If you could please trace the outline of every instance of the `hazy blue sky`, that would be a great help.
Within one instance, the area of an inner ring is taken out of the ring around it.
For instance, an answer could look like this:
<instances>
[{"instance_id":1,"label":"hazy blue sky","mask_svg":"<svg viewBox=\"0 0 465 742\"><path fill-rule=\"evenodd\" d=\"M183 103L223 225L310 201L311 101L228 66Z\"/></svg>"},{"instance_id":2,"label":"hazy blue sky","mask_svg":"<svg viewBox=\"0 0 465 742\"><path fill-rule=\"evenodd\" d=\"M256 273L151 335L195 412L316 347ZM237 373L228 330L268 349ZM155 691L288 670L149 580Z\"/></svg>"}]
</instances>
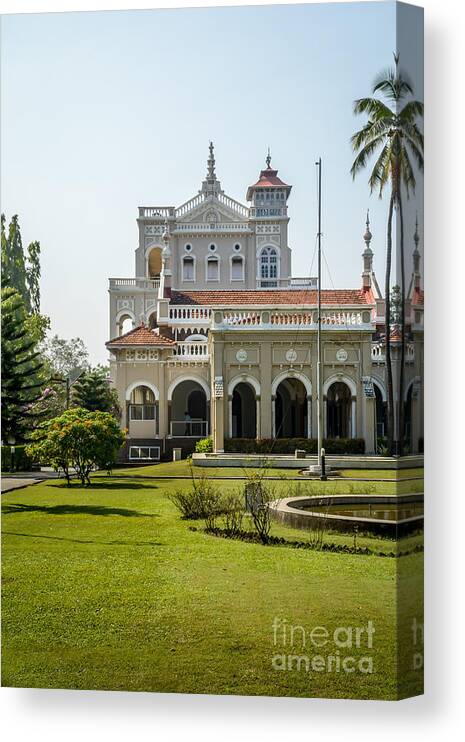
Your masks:
<instances>
[{"instance_id":1,"label":"hazy blue sky","mask_svg":"<svg viewBox=\"0 0 465 742\"><path fill-rule=\"evenodd\" d=\"M396 42L395 3L342 4L54 14L10 16L2 18L2 211L20 214L24 242L39 238L43 251L42 308L51 318L53 331L66 338L82 336L95 362L106 360L105 342L108 338L108 276L133 276L137 205L179 205L197 192L205 175L208 140L214 140L218 175L226 192L244 203L247 185L256 181L269 145L281 178L294 186L289 203L293 275L308 275L316 233L316 157L323 157L323 217L324 249L336 287L359 287L366 207L370 206L376 273L382 280L387 202L370 196L365 174L353 184L349 174L352 156L348 138L364 122L353 117L352 100L368 94L376 72L391 64ZM417 97L423 98L417 61L421 54L421 30L405 19L400 30L405 47L418 50L414 55L400 51L417 82ZM407 211L407 240L413 235L414 208Z\"/></svg>"}]
</instances>

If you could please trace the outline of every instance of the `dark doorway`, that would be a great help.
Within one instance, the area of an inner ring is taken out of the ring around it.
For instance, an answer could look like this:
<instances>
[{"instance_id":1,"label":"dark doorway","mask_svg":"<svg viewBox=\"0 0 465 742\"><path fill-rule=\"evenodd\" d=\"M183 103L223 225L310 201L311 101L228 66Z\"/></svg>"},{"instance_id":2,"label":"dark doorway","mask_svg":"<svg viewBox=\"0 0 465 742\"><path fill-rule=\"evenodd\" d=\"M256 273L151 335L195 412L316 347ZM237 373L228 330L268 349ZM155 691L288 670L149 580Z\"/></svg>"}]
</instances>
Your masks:
<instances>
[{"instance_id":1,"label":"dark doorway","mask_svg":"<svg viewBox=\"0 0 465 742\"><path fill-rule=\"evenodd\" d=\"M279 384L276 394L275 407L275 434L276 438L306 438L308 433L307 404L307 394L304 384L299 379L291 378L287 378Z\"/></svg>"},{"instance_id":2,"label":"dark doorway","mask_svg":"<svg viewBox=\"0 0 465 742\"><path fill-rule=\"evenodd\" d=\"M256 438L257 433L256 404L255 391L247 382L241 382L235 386L232 397L232 438Z\"/></svg>"},{"instance_id":3,"label":"dark doorway","mask_svg":"<svg viewBox=\"0 0 465 742\"><path fill-rule=\"evenodd\" d=\"M335 382L329 388L327 395L327 438L349 438L351 435L351 393L349 388L344 382Z\"/></svg>"}]
</instances>

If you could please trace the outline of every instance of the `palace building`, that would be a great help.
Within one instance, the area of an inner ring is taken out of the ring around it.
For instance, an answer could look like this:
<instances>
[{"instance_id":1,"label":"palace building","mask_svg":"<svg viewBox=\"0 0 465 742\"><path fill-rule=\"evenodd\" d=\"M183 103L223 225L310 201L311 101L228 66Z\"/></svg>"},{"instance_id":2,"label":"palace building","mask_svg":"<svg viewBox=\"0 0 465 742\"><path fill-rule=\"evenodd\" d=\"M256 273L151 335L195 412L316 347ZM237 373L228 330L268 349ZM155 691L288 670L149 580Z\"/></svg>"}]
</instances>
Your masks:
<instances>
[{"instance_id":1,"label":"palace building","mask_svg":"<svg viewBox=\"0 0 465 742\"><path fill-rule=\"evenodd\" d=\"M106 344L110 354L111 378L118 392L122 413L121 424L129 433L124 456L130 461L159 459L178 446L186 453L192 451L197 440L211 435L215 452L228 450L231 439L276 438L317 438L316 379L317 335L317 279L292 277L288 235L289 222L288 207L292 186L286 184L272 167L269 155L257 181L246 190L247 206L226 195L216 174L213 147L210 143L206 177L198 194L180 206L140 206L137 222L139 234L134 278L110 278L110 339ZM362 439L365 453L376 453L385 434L386 398L384 320L384 300L373 271L370 225L367 217L360 289L322 290L324 427L326 439ZM418 228L414 235L413 268L406 306L407 334L404 377L406 437L411 454L422 450L423 293L421 284ZM391 335L394 382L398 378L401 342L396 328Z\"/></svg>"}]
</instances>

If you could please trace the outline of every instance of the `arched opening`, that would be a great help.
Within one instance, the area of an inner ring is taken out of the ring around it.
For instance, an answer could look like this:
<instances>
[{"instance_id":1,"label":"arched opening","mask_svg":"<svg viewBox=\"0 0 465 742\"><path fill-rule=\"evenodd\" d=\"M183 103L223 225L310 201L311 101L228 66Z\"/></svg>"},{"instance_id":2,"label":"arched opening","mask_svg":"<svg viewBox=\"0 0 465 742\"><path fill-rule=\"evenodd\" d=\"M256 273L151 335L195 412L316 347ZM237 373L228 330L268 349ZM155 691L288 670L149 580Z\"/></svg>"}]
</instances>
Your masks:
<instances>
[{"instance_id":1,"label":"arched opening","mask_svg":"<svg viewBox=\"0 0 465 742\"><path fill-rule=\"evenodd\" d=\"M193 380L185 380L177 384L173 391L172 395L170 413L170 432L173 437L188 437L201 438L208 435L208 410L207 397L205 391L199 383Z\"/></svg>"},{"instance_id":2,"label":"arched opening","mask_svg":"<svg viewBox=\"0 0 465 742\"><path fill-rule=\"evenodd\" d=\"M306 389L303 383L300 379L292 378L285 378L278 386L276 391L275 410L275 436L278 438L303 438L307 437L308 431L308 416L307 393Z\"/></svg>"},{"instance_id":3,"label":"arched opening","mask_svg":"<svg viewBox=\"0 0 465 742\"><path fill-rule=\"evenodd\" d=\"M184 256L182 263L182 281L195 281L195 260L193 256Z\"/></svg>"},{"instance_id":4,"label":"arched opening","mask_svg":"<svg viewBox=\"0 0 465 742\"><path fill-rule=\"evenodd\" d=\"M278 254L276 248L272 247L264 247L260 256L260 273L261 285L265 287L277 287L278 269Z\"/></svg>"},{"instance_id":5,"label":"arched opening","mask_svg":"<svg viewBox=\"0 0 465 742\"><path fill-rule=\"evenodd\" d=\"M352 437L351 427L352 427L351 419L352 405L351 392L348 386L343 382L335 382L329 387L326 400L327 410L327 438L347 438Z\"/></svg>"},{"instance_id":6,"label":"arched opening","mask_svg":"<svg viewBox=\"0 0 465 742\"><path fill-rule=\"evenodd\" d=\"M149 315L148 321L148 325L150 329L155 329L157 326L157 317L156 310Z\"/></svg>"},{"instance_id":7,"label":"arched opening","mask_svg":"<svg viewBox=\"0 0 465 742\"><path fill-rule=\"evenodd\" d=\"M162 266L162 251L160 247L155 247L150 251L148 259L148 278L155 279L160 277Z\"/></svg>"},{"instance_id":8,"label":"arched opening","mask_svg":"<svg viewBox=\"0 0 465 742\"><path fill-rule=\"evenodd\" d=\"M129 405L129 421L147 421L151 420L155 421L156 417L156 401L154 393L148 386L140 385L133 389L130 396Z\"/></svg>"},{"instance_id":9,"label":"arched opening","mask_svg":"<svg viewBox=\"0 0 465 742\"><path fill-rule=\"evenodd\" d=\"M251 385L246 382L240 382L234 388L232 396L232 402L231 413L232 415L231 428L233 438L257 438L257 417L255 392Z\"/></svg>"},{"instance_id":10,"label":"arched opening","mask_svg":"<svg viewBox=\"0 0 465 742\"><path fill-rule=\"evenodd\" d=\"M133 320L131 316L126 314L120 316L117 322L117 332L118 336L124 335L129 332L133 329Z\"/></svg>"},{"instance_id":11,"label":"arched opening","mask_svg":"<svg viewBox=\"0 0 465 742\"><path fill-rule=\"evenodd\" d=\"M412 423L413 389L413 384L411 384L408 390L406 397L404 409L404 445L410 448L412 441Z\"/></svg>"},{"instance_id":12,"label":"arched opening","mask_svg":"<svg viewBox=\"0 0 465 742\"><path fill-rule=\"evenodd\" d=\"M207 260L207 281L219 281L219 262L218 258L214 257L209 257Z\"/></svg>"},{"instance_id":13,"label":"arched opening","mask_svg":"<svg viewBox=\"0 0 465 742\"><path fill-rule=\"evenodd\" d=\"M382 392L378 385L374 383L376 414L376 434L377 440L386 437L387 433L387 403L383 399Z\"/></svg>"},{"instance_id":14,"label":"arched opening","mask_svg":"<svg viewBox=\"0 0 465 742\"><path fill-rule=\"evenodd\" d=\"M243 257L235 255L231 259L231 281L244 281L244 264Z\"/></svg>"}]
</instances>

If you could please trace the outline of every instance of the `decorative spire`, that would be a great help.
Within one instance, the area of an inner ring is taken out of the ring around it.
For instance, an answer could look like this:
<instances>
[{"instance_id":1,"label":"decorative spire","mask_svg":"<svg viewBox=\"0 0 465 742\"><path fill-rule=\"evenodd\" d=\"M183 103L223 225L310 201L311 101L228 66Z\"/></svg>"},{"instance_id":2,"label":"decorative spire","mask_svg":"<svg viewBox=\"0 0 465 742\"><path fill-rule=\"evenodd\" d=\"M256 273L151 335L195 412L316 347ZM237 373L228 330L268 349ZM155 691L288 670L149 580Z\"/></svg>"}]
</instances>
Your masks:
<instances>
[{"instance_id":1,"label":"decorative spire","mask_svg":"<svg viewBox=\"0 0 465 742\"><path fill-rule=\"evenodd\" d=\"M168 250L169 253L169 246L170 238L169 223L167 219L165 221L164 227L164 231L162 235L162 239L165 246L164 248L164 252Z\"/></svg>"},{"instance_id":2,"label":"decorative spire","mask_svg":"<svg viewBox=\"0 0 465 742\"><path fill-rule=\"evenodd\" d=\"M415 229L414 238L415 246L415 250L418 251L418 247L420 239L418 231L418 214L416 214Z\"/></svg>"},{"instance_id":3,"label":"decorative spire","mask_svg":"<svg viewBox=\"0 0 465 742\"><path fill-rule=\"evenodd\" d=\"M209 146L209 157L207 161L207 178L210 180L216 180L215 167L214 146L212 141L210 141Z\"/></svg>"},{"instance_id":4,"label":"decorative spire","mask_svg":"<svg viewBox=\"0 0 465 742\"><path fill-rule=\"evenodd\" d=\"M267 168L270 169L271 165L271 158L270 149L268 146L268 150L266 160Z\"/></svg>"},{"instance_id":5,"label":"decorative spire","mask_svg":"<svg viewBox=\"0 0 465 742\"><path fill-rule=\"evenodd\" d=\"M369 209L367 210L366 225L366 230L364 235L363 238L366 244L366 249L370 249L370 244L372 237L371 231L370 230Z\"/></svg>"}]
</instances>

